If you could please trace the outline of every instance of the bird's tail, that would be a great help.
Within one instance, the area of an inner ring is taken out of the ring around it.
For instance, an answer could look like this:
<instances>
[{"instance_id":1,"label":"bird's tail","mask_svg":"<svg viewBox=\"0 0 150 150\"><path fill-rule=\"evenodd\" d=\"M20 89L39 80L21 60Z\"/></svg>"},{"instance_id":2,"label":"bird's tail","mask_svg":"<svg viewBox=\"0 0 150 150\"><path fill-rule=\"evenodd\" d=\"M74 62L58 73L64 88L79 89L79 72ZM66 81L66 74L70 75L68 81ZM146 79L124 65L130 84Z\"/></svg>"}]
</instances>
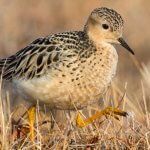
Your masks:
<instances>
[{"instance_id":1,"label":"bird's tail","mask_svg":"<svg viewBox=\"0 0 150 150\"><path fill-rule=\"evenodd\" d=\"M0 59L0 78L5 78L6 74L8 75L8 70L10 72L12 60L13 60L12 57L10 57L6 58Z\"/></svg>"},{"instance_id":2,"label":"bird's tail","mask_svg":"<svg viewBox=\"0 0 150 150\"><path fill-rule=\"evenodd\" d=\"M5 68L5 67L7 64L7 59L5 57L4 59L0 59L0 75L4 72Z\"/></svg>"}]
</instances>

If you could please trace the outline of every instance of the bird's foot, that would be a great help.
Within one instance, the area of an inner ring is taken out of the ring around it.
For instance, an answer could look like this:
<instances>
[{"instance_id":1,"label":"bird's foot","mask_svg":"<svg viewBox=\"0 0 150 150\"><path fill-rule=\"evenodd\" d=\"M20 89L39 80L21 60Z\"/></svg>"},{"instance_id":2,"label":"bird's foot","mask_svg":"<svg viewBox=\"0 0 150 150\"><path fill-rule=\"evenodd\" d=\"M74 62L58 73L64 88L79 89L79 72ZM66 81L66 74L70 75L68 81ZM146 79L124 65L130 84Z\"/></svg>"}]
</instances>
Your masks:
<instances>
[{"instance_id":1,"label":"bird's foot","mask_svg":"<svg viewBox=\"0 0 150 150\"><path fill-rule=\"evenodd\" d=\"M109 115L110 116L111 116L118 120L119 120L118 116L122 116L126 117L128 115L127 112L123 111L120 109L116 107L115 108L113 107L108 107L103 110L99 112L98 112L92 116L83 120L82 116L81 118L81 113L79 113L77 114L76 123L77 127L83 128L84 127L91 123L98 118L103 117L101 116L105 116L107 119Z\"/></svg>"}]
</instances>

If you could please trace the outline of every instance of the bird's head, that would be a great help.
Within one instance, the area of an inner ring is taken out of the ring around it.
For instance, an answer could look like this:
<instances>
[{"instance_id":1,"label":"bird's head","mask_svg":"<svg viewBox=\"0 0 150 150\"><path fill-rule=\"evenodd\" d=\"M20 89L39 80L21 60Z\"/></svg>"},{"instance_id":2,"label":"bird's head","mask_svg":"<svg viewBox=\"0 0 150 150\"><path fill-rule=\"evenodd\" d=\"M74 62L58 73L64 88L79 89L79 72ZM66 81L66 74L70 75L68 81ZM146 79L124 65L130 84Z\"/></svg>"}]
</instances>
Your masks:
<instances>
[{"instance_id":1,"label":"bird's head","mask_svg":"<svg viewBox=\"0 0 150 150\"><path fill-rule=\"evenodd\" d=\"M93 10L88 19L84 29L87 33L90 39L96 42L103 42L115 44L120 44L124 47L130 52L133 54L134 54L133 50L129 47L127 43L123 40L122 36L123 32L123 20L121 16L117 12L113 10L108 8L103 7L101 8L97 8Z\"/></svg>"}]
</instances>

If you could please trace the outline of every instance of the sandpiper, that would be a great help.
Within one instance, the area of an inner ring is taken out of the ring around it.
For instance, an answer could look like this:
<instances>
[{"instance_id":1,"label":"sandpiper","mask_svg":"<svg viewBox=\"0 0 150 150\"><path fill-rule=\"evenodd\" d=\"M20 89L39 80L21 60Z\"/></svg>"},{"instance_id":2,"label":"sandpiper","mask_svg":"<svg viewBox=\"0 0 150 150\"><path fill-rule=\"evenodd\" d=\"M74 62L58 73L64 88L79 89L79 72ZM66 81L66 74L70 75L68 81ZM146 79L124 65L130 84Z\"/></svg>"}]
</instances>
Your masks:
<instances>
[{"instance_id":1,"label":"sandpiper","mask_svg":"<svg viewBox=\"0 0 150 150\"><path fill-rule=\"evenodd\" d=\"M38 100L41 104L45 104L51 109L73 110L76 108L81 109L97 101L103 95L110 84L116 72L118 57L116 50L112 44L120 44L133 54L135 53L132 50L122 38L123 28L123 18L115 10L103 7L94 9L90 15L82 31L76 31L59 33L37 39L10 57L6 58L0 60L0 70L3 81L9 83L9 91L13 97L22 97L28 101L34 103Z\"/></svg>"}]
</instances>

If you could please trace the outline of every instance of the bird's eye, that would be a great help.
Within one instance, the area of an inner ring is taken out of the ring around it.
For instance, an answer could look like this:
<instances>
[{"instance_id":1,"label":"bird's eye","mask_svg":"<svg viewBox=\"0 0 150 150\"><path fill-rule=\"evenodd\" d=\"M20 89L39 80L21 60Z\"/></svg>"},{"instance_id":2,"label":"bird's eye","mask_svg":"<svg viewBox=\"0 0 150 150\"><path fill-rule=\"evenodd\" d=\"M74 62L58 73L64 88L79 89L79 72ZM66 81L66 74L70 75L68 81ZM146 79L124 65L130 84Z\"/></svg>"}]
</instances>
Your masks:
<instances>
[{"instance_id":1,"label":"bird's eye","mask_svg":"<svg viewBox=\"0 0 150 150\"><path fill-rule=\"evenodd\" d=\"M102 24L103 29L108 30L109 28L110 27L106 24Z\"/></svg>"}]
</instances>

